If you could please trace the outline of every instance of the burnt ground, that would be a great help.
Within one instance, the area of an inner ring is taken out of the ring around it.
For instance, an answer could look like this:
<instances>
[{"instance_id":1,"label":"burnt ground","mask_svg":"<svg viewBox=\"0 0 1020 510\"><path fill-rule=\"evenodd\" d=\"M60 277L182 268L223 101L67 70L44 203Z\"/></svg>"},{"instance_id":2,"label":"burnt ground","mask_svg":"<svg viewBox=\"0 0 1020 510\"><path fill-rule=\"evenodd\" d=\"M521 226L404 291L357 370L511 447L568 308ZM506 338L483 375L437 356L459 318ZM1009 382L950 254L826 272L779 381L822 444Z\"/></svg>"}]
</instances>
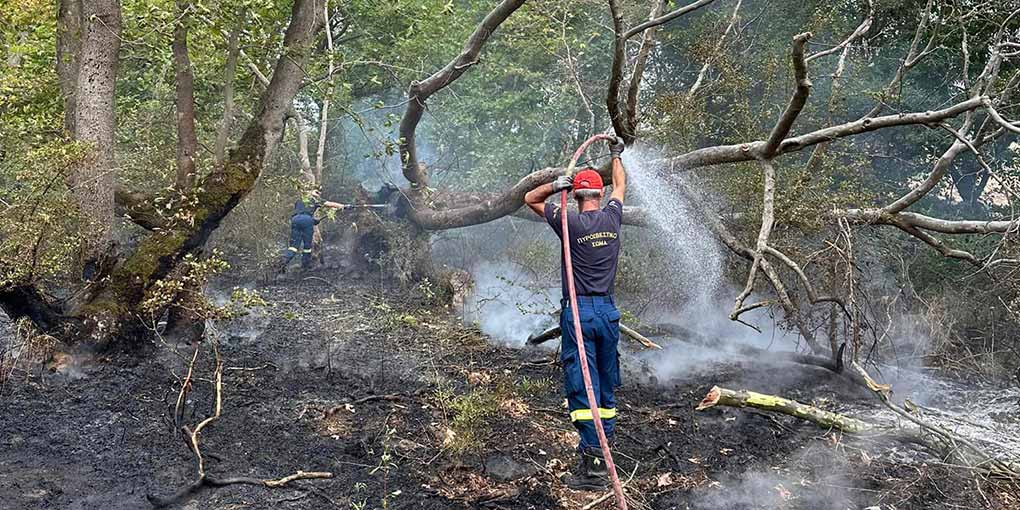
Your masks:
<instances>
[{"instance_id":1,"label":"burnt ground","mask_svg":"<svg viewBox=\"0 0 1020 510\"><path fill-rule=\"evenodd\" d=\"M295 275L259 289L271 305L216 328L224 366L222 415L200 434L210 476L278 478L299 470L333 472L332 479L299 481L282 488L236 485L199 491L176 506L189 509L450 508L577 509L598 495L567 490L559 479L572 464L575 435L566 418L559 388L560 374L548 351L508 349L491 345L478 330L464 326L449 310L421 305L420 298L372 281L342 281L325 274L306 279ZM638 363L631 363L619 395L621 416L615 450L634 508L677 509L1018 508L1015 487L983 481L912 448L886 439L854 439L783 416L723 407L696 413L693 408L713 384L779 394L841 412L870 405L867 396L845 388L823 369L736 361L711 367L710 376L663 384L647 381ZM193 348L152 344L136 355L77 356L32 376L17 372L0 399L0 507L15 509L150 509L146 494L168 495L195 478L194 458L172 424L174 406ZM191 427L213 412L212 353L207 344L201 351L183 422ZM595 508L613 508L611 500Z\"/></svg>"}]
</instances>

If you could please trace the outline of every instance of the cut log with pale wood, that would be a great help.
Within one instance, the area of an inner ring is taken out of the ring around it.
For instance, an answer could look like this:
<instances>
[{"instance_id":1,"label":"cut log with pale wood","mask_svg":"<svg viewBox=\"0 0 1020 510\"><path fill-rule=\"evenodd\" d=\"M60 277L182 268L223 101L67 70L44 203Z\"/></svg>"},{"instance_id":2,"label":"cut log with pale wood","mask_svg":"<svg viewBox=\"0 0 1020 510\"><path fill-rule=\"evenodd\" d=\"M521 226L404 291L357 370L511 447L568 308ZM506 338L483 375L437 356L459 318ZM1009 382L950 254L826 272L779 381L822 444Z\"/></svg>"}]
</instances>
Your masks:
<instances>
[{"instance_id":1,"label":"cut log with pale wood","mask_svg":"<svg viewBox=\"0 0 1020 510\"><path fill-rule=\"evenodd\" d=\"M888 399L887 393L882 393L885 397L883 401L889 409L904 419L889 423L871 423L777 396L744 390L738 391L714 386L695 409L700 412L717 406L750 407L765 411L776 412L807 421L826 429L834 429L851 434L869 434L886 436L894 440L921 445L942 459L955 465L966 467L993 477L1009 480L1020 480L1020 463L1012 459L1005 459L994 456L972 441L957 435L894 406ZM873 382L875 392L882 392L886 387Z\"/></svg>"},{"instance_id":2,"label":"cut log with pale wood","mask_svg":"<svg viewBox=\"0 0 1020 510\"><path fill-rule=\"evenodd\" d=\"M713 387L697 407L696 411L702 411L720 405L735 407L751 407L763 410L777 412L805 420L827 429L836 429L849 433L859 433L874 430L875 426L866 422L785 398L744 390L736 391L717 386Z\"/></svg>"}]
</instances>

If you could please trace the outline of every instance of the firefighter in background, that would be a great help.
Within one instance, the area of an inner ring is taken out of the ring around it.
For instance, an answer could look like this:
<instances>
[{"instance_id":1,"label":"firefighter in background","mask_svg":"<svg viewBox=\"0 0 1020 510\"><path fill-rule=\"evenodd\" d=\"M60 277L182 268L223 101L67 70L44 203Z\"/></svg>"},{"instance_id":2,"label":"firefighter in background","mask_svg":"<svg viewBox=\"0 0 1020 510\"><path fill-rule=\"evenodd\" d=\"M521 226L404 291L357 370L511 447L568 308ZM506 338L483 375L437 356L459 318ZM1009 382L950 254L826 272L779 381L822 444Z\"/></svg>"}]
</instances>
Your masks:
<instances>
[{"instance_id":1,"label":"firefighter in background","mask_svg":"<svg viewBox=\"0 0 1020 510\"><path fill-rule=\"evenodd\" d=\"M291 229L289 245L283 256L279 269L280 274L285 272L288 265L298 252L302 253L301 263L303 269L310 269L312 260L312 249L314 228L322 220L315 218L315 213L319 208L324 207L342 210L349 207L340 203L321 200L319 190L311 190L295 202L293 214L291 218Z\"/></svg>"}]
</instances>

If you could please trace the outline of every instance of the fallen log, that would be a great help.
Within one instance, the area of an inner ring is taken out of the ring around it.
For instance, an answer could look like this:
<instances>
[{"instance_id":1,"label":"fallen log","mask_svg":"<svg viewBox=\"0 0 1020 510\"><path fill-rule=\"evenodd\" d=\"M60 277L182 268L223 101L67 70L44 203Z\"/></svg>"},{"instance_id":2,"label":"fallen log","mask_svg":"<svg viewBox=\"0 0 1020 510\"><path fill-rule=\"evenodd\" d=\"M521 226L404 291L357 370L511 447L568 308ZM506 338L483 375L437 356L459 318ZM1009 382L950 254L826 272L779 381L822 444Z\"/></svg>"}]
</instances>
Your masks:
<instances>
[{"instance_id":1,"label":"fallen log","mask_svg":"<svg viewBox=\"0 0 1020 510\"><path fill-rule=\"evenodd\" d=\"M886 424L874 424L781 397L744 390L738 391L714 386L695 409L700 412L717 406L750 407L765 411L776 412L807 421L826 429L836 429L849 434L869 434L886 436L896 440L921 445L936 455L957 465L966 467L1001 479L1020 480L1020 463L996 458L972 442L960 437L897 408L889 402L886 392L884 401L893 412L907 420ZM873 383L876 393L884 391L886 387Z\"/></svg>"},{"instance_id":2,"label":"fallen log","mask_svg":"<svg viewBox=\"0 0 1020 510\"><path fill-rule=\"evenodd\" d=\"M762 410L777 412L805 420L827 429L836 429L849 433L858 433L875 430L875 426L860 420L784 398L745 390L737 391L714 386L696 408L698 412L720 405L735 407L751 407Z\"/></svg>"},{"instance_id":3,"label":"fallen log","mask_svg":"<svg viewBox=\"0 0 1020 510\"><path fill-rule=\"evenodd\" d=\"M546 330L537 334L530 335L527 341L527 345L538 345L552 339L559 337L562 329L558 326Z\"/></svg>"},{"instance_id":4,"label":"fallen log","mask_svg":"<svg viewBox=\"0 0 1020 510\"><path fill-rule=\"evenodd\" d=\"M640 343L647 348L656 349L662 349L661 346L653 342L636 331L629 327L621 323L619 326L621 332Z\"/></svg>"},{"instance_id":5,"label":"fallen log","mask_svg":"<svg viewBox=\"0 0 1020 510\"><path fill-rule=\"evenodd\" d=\"M620 332L641 344L646 348L655 349L661 349L663 348L631 328L621 323L620 326ZM540 333L529 336L527 343L529 345L537 345L560 336L561 330L559 326L555 326Z\"/></svg>"}]
</instances>

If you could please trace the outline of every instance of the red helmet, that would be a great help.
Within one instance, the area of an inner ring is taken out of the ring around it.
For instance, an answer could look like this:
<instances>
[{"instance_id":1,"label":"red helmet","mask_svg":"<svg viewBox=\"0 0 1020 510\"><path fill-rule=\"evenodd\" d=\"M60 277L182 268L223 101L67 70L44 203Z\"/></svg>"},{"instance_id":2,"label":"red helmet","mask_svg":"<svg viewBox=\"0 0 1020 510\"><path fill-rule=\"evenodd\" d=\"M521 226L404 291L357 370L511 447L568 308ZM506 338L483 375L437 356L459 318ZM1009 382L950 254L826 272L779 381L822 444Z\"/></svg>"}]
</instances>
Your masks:
<instances>
[{"instance_id":1,"label":"red helmet","mask_svg":"<svg viewBox=\"0 0 1020 510\"><path fill-rule=\"evenodd\" d=\"M589 189L598 190L602 190L604 186L600 174L592 168L585 168L575 174L573 181L573 190L580 190Z\"/></svg>"}]
</instances>

